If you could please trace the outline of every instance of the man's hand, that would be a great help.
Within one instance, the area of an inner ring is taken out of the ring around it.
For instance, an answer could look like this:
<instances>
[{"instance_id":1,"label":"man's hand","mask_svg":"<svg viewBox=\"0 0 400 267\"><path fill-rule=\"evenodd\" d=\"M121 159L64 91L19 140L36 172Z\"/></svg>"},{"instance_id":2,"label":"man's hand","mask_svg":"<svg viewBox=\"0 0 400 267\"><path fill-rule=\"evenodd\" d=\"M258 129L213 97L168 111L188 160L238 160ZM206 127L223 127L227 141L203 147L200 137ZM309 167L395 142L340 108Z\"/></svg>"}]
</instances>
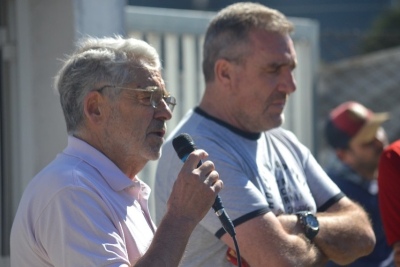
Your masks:
<instances>
[{"instance_id":1,"label":"man's hand","mask_svg":"<svg viewBox=\"0 0 400 267\"><path fill-rule=\"evenodd\" d=\"M138 261L135 267L144 266L178 266L192 231L211 208L219 191L222 189L223 184L214 168L214 164L210 161L204 162L201 166L197 167L198 163L209 155L203 150L196 150L189 155L182 168L173 186L172 191L167 204L167 211L160 224L157 230L152 243L145 255Z\"/></svg>"},{"instance_id":2,"label":"man's hand","mask_svg":"<svg viewBox=\"0 0 400 267\"><path fill-rule=\"evenodd\" d=\"M201 220L210 209L218 193L222 188L223 184L221 180L219 180L219 175L215 169L214 164L210 161L205 161L201 166L197 168L198 163L209 155L203 150L196 150L190 154L184 164L174 184L168 203L168 208L167 212L171 213L178 218L191 220L196 224Z\"/></svg>"}]
</instances>

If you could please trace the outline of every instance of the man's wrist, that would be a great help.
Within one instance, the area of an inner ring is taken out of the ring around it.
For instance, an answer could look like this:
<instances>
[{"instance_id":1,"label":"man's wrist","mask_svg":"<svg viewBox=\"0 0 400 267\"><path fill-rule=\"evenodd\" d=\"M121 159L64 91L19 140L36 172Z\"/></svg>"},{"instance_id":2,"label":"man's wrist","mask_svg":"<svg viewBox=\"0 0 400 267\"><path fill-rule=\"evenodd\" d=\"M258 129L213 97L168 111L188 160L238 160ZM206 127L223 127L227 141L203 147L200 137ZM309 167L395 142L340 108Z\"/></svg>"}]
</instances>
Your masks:
<instances>
[{"instance_id":1,"label":"man's wrist","mask_svg":"<svg viewBox=\"0 0 400 267\"><path fill-rule=\"evenodd\" d=\"M296 213L297 218L298 222L302 228L306 237L311 241L315 238L319 231L319 223L317 218L315 215L308 211L301 211Z\"/></svg>"}]
</instances>

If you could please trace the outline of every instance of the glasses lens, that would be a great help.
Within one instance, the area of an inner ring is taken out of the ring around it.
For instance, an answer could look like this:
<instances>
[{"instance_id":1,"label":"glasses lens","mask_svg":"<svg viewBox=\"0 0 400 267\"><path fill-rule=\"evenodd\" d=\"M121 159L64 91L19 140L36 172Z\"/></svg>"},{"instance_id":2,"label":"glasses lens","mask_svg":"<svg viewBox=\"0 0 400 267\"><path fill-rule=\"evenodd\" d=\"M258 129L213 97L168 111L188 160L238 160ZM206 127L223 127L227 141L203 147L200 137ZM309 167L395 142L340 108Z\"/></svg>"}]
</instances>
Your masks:
<instances>
[{"instance_id":1,"label":"glasses lens","mask_svg":"<svg viewBox=\"0 0 400 267\"><path fill-rule=\"evenodd\" d=\"M176 104L176 100L175 97L171 96L167 96L169 97L165 97L164 99L168 106L171 112L173 112L174 108Z\"/></svg>"},{"instance_id":2,"label":"glasses lens","mask_svg":"<svg viewBox=\"0 0 400 267\"><path fill-rule=\"evenodd\" d=\"M153 103L152 98L153 100L153 92L155 91L149 90L145 90L139 89L141 90L132 89L134 90L132 91L136 91L135 93L135 97L141 104L145 105L149 105L154 106ZM123 88L126 89L133 90L129 88Z\"/></svg>"},{"instance_id":3,"label":"glasses lens","mask_svg":"<svg viewBox=\"0 0 400 267\"><path fill-rule=\"evenodd\" d=\"M150 101L153 108L157 108L158 105L161 101L163 97L163 93L161 89L158 88L153 91L152 90Z\"/></svg>"},{"instance_id":4,"label":"glasses lens","mask_svg":"<svg viewBox=\"0 0 400 267\"><path fill-rule=\"evenodd\" d=\"M151 105L153 108L157 108L161 101L164 100L167 104L171 112L173 111L176 104L176 100L175 97L171 96L166 96L166 97L163 95L164 91L159 88L151 92L150 101Z\"/></svg>"}]
</instances>

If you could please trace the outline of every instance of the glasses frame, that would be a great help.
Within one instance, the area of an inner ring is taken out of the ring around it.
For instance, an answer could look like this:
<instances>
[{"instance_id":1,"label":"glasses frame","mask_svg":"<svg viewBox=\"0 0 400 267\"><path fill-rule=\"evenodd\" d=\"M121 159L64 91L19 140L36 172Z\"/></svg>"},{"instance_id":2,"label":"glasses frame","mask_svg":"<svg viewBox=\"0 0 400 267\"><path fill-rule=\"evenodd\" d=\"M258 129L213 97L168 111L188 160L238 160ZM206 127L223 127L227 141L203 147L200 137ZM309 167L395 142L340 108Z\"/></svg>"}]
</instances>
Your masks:
<instances>
[{"instance_id":1,"label":"glasses frame","mask_svg":"<svg viewBox=\"0 0 400 267\"><path fill-rule=\"evenodd\" d=\"M150 106L152 106L155 110L163 99L172 113L173 111L175 106L177 105L175 97L169 94L167 96L163 95L163 97L157 102L153 97L155 92L162 89L156 86L148 86L144 88L133 88L123 87L112 85L106 85L95 91L101 91L106 88L110 87L112 88L126 90L135 91L146 92L150 93ZM146 104L141 103L145 106Z\"/></svg>"}]
</instances>

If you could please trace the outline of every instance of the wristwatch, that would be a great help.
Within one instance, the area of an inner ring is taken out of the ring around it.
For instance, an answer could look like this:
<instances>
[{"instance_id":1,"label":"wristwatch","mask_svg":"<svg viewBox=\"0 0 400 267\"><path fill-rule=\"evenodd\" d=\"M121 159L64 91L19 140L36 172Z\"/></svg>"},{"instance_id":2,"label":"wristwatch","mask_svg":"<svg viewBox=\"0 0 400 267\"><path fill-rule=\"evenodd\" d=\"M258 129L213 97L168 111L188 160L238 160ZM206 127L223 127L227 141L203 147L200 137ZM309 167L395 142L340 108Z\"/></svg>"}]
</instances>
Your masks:
<instances>
[{"instance_id":1,"label":"wristwatch","mask_svg":"<svg viewBox=\"0 0 400 267\"><path fill-rule=\"evenodd\" d=\"M318 233L319 231L319 223L317 217L312 213L308 211L301 211L296 213L298 220L299 223L302 227L304 229L305 235L311 242Z\"/></svg>"}]
</instances>

